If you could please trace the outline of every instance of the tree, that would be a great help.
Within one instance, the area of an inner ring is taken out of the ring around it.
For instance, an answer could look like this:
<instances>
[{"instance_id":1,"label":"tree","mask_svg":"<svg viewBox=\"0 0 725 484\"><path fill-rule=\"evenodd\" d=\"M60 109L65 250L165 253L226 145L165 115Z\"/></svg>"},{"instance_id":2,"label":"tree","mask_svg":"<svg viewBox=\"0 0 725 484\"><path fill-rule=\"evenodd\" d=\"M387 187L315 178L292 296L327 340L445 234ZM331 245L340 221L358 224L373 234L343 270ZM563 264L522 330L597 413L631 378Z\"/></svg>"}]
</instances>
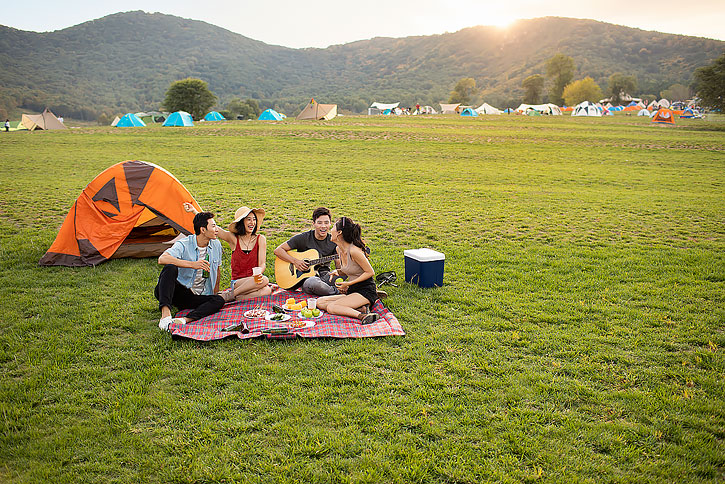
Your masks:
<instances>
[{"instance_id":1,"label":"tree","mask_svg":"<svg viewBox=\"0 0 725 484\"><path fill-rule=\"evenodd\" d=\"M453 90L450 94L449 103L453 103L470 104L473 96L477 93L476 84L474 78L462 78L457 83Z\"/></svg>"},{"instance_id":2,"label":"tree","mask_svg":"<svg viewBox=\"0 0 725 484\"><path fill-rule=\"evenodd\" d=\"M635 76L627 76L621 73L614 73L609 77L608 84L608 94L610 98L610 103L614 105L622 103L622 98L624 94L633 94L637 85L637 81Z\"/></svg>"},{"instance_id":3,"label":"tree","mask_svg":"<svg viewBox=\"0 0 725 484\"><path fill-rule=\"evenodd\" d=\"M558 53L546 62L546 76L553 79L553 83L550 89L550 102L561 105L563 101L562 97L565 86L570 83L574 76L576 68L573 58L560 53Z\"/></svg>"},{"instance_id":4,"label":"tree","mask_svg":"<svg viewBox=\"0 0 725 484\"><path fill-rule=\"evenodd\" d=\"M598 102L602 97L602 90L591 77L586 77L586 78L572 82L566 86L563 92L563 97L566 105L573 106L585 101Z\"/></svg>"},{"instance_id":5,"label":"tree","mask_svg":"<svg viewBox=\"0 0 725 484\"><path fill-rule=\"evenodd\" d=\"M711 65L699 68L694 72L695 82L695 89L702 105L723 111L725 108L725 53L711 64Z\"/></svg>"},{"instance_id":6,"label":"tree","mask_svg":"<svg viewBox=\"0 0 725 484\"><path fill-rule=\"evenodd\" d=\"M231 115L233 117L239 117L242 119L257 119L261 113L261 110L257 101L253 99L248 99L244 101L238 98L234 98L227 105L227 110Z\"/></svg>"},{"instance_id":7,"label":"tree","mask_svg":"<svg viewBox=\"0 0 725 484\"><path fill-rule=\"evenodd\" d=\"M541 96L544 85L544 79L540 74L536 74L526 78L522 83L522 87L525 89L525 93L523 102L527 104L539 104L541 101Z\"/></svg>"},{"instance_id":8,"label":"tree","mask_svg":"<svg viewBox=\"0 0 725 484\"><path fill-rule=\"evenodd\" d=\"M691 93L689 88L681 84L672 84L669 88L664 90L659 93L661 97L671 101L686 101L691 97Z\"/></svg>"},{"instance_id":9,"label":"tree","mask_svg":"<svg viewBox=\"0 0 725 484\"><path fill-rule=\"evenodd\" d=\"M192 115L193 119L198 120L202 118L216 102L216 96L209 90L206 82L199 79L191 78L177 81L172 83L167 91L163 105L165 109L172 112L179 111L185 111Z\"/></svg>"}]
</instances>

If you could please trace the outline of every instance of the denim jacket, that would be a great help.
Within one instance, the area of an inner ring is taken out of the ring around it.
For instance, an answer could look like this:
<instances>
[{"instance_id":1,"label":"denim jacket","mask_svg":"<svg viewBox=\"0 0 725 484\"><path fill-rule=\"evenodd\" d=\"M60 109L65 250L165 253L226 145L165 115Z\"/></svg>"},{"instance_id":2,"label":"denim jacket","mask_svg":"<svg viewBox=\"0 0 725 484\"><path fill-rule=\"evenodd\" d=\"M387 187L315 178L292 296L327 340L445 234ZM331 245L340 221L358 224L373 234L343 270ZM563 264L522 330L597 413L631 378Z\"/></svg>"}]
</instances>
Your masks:
<instances>
[{"instance_id":1,"label":"denim jacket","mask_svg":"<svg viewBox=\"0 0 725 484\"><path fill-rule=\"evenodd\" d=\"M219 240L210 240L207 249L209 255L210 271L210 276L206 281L202 294L207 295L212 295L215 287L218 273L222 260L222 247ZM199 253L196 239L197 235L192 234L185 238L175 242L173 246L165 252L178 259L189 261L195 261L199 259ZM192 286L196 273L195 269L179 267L177 281L181 284L189 288Z\"/></svg>"}]
</instances>

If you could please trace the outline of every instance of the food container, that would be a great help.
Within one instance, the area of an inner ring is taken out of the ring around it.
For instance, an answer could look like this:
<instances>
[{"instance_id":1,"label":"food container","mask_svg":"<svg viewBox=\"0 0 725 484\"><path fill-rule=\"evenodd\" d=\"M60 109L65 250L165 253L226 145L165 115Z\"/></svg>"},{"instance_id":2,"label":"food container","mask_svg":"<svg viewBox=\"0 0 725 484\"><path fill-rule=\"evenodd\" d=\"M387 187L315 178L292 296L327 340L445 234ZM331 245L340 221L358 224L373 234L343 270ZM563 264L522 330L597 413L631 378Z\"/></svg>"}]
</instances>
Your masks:
<instances>
[{"instance_id":1,"label":"food container","mask_svg":"<svg viewBox=\"0 0 725 484\"><path fill-rule=\"evenodd\" d=\"M443 285L443 280L445 256L443 253L427 248L422 248L418 249L404 250L405 272L405 281L419 286L423 288L439 287Z\"/></svg>"}]
</instances>

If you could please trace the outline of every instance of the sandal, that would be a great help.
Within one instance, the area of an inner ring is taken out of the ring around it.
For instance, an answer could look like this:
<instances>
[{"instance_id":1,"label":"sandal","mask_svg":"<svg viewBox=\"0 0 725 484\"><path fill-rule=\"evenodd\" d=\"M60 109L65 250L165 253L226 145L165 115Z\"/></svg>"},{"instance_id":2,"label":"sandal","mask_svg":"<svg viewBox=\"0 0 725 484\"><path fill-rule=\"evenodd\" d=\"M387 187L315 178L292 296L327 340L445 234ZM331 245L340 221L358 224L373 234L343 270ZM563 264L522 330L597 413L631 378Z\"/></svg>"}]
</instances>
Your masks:
<instances>
[{"instance_id":1,"label":"sandal","mask_svg":"<svg viewBox=\"0 0 725 484\"><path fill-rule=\"evenodd\" d=\"M372 312L365 314L361 320L361 324L365 325L373 323L377 321L379 317L380 316L376 313Z\"/></svg>"}]
</instances>

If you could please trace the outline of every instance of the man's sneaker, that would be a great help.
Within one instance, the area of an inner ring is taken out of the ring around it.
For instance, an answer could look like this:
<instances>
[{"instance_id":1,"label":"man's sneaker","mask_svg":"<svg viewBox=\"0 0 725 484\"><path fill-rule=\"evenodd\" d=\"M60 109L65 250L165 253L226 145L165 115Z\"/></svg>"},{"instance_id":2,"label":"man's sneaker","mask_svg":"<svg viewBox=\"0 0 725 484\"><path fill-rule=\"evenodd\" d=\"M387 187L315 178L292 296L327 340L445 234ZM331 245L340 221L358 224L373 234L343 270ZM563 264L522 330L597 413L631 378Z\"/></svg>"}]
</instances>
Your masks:
<instances>
[{"instance_id":1,"label":"man's sneaker","mask_svg":"<svg viewBox=\"0 0 725 484\"><path fill-rule=\"evenodd\" d=\"M377 321L379 317L377 313L371 312L366 314L365 314L361 321L362 324L365 325L373 323Z\"/></svg>"},{"instance_id":2,"label":"man's sneaker","mask_svg":"<svg viewBox=\"0 0 725 484\"><path fill-rule=\"evenodd\" d=\"M381 300L383 300L387 298L388 296L387 292L383 291L384 290L377 289L377 297Z\"/></svg>"},{"instance_id":3,"label":"man's sneaker","mask_svg":"<svg viewBox=\"0 0 725 484\"><path fill-rule=\"evenodd\" d=\"M230 288L223 291L219 293L219 297L220 295L224 300L226 304L235 300L234 292L234 288Z\"/></svg>"},{"instance_id":4,"label":"man's sneaker","mask_svg":"<svg viewBox=\"0 0 725 484\"><path fill-rule=\"evenodd\" d=\"M173 320L171 316L165 316L167 317L162 317L159 321L159 328L163 331L168 331L168 329Z\"/></svg>"}]
</instances>

